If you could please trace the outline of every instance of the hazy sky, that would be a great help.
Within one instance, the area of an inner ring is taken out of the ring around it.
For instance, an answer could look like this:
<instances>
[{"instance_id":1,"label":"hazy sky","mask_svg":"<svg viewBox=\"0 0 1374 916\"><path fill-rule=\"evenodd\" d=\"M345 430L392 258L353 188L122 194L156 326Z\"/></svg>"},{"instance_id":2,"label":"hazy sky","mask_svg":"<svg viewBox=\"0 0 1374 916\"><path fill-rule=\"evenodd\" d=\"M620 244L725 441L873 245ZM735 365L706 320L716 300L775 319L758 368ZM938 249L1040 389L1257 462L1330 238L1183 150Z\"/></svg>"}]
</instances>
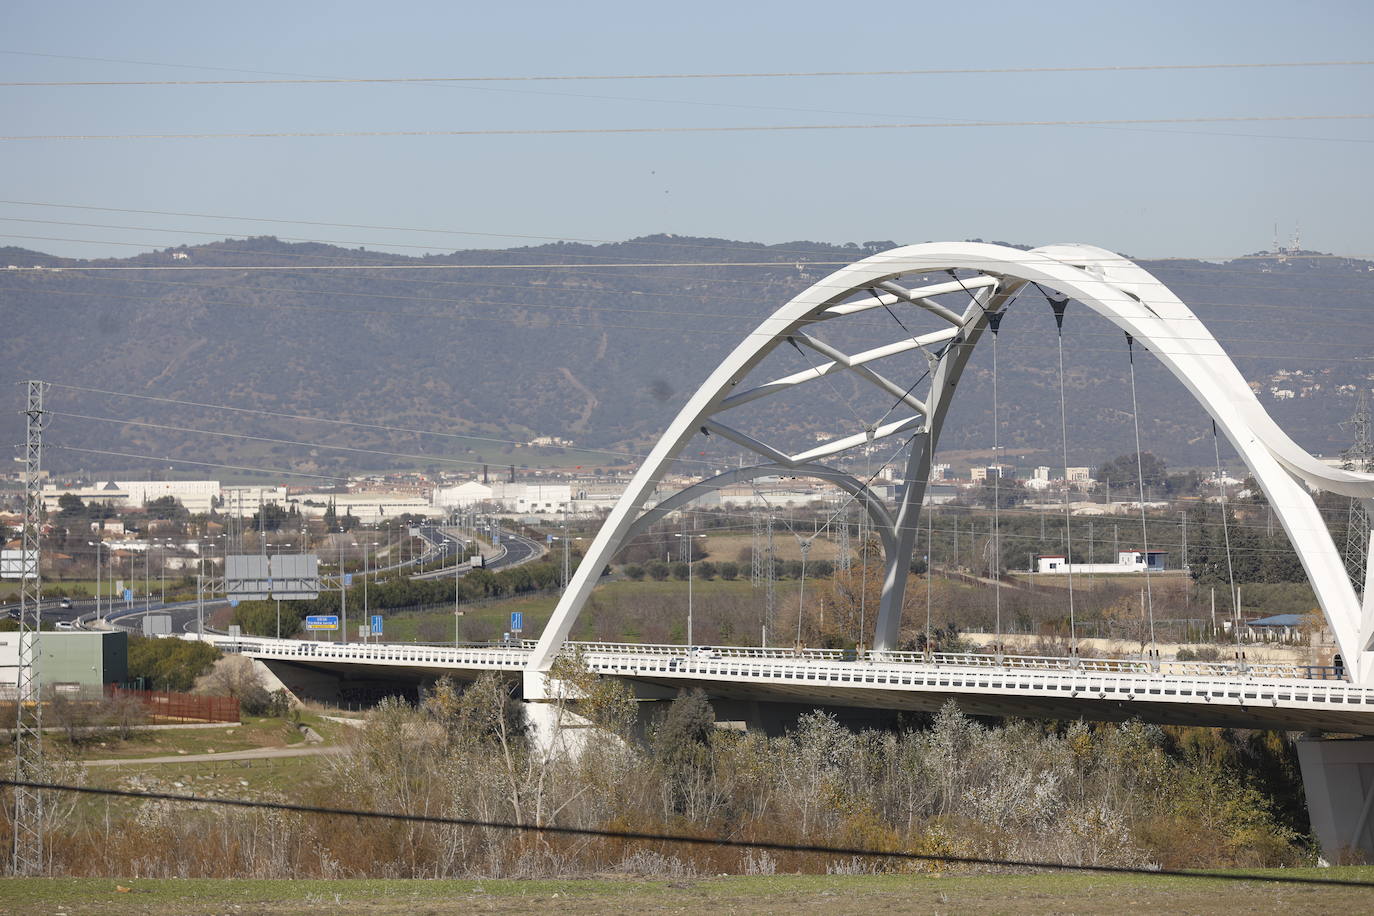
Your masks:
<instances>
[{"instance_id":1,"label":"hazy sky","mask_svg":"<svg viewBox=\"0 0 1374 916\"><path fill-rule=\"evenodd\" d=\"M971 127L731 133L219 139L3 140L4 200L252 217L242 221L0 204L0 242L63 254L108 256L232 235L300 236L374 247L411 245L434 250L519 244L500 234L609 239L663 232L776 242L964 239L1090 242L1138 256L1228 256L1268 248L1276 219L1286 238L1300 220L1304 247L1374 257L1369 225L1374 121L1171 125L1143 128ZM1368 2L814 3L296 3L11 2L0 13L0 81L250 79L278 76L413 77L832 71L1362 60L1374 58L1374 5ZM1373 113L1374 66L1266 70L527 82L410 85L0 87L0 135L610 128L1349 114ZM264 218L485 233L492 236L272 224ZM99 227L20 222L18 218L104 224Z\"/></svg>"}]
</instances>

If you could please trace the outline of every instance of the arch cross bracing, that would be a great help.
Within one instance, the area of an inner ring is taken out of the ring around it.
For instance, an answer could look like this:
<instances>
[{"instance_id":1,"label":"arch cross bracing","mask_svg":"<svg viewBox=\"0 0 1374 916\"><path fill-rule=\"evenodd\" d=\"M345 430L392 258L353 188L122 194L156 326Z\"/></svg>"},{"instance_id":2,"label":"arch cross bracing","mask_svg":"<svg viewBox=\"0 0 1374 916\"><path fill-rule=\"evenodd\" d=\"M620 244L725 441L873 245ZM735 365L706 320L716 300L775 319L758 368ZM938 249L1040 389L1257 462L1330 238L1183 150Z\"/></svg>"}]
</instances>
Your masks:
<instances>
[{"instance_id":1,"label":"arch cross bracing","mask_svg":"<svg viewBox=\"0 0 1374 916\"><path fill-rule=\"evenodd\" d=\"M885 573L873 645L876 650L896 648L907 572L920 526L919 516L936 444L961 375L993 315L1003 311L1029 282L1081 302L1147 347L1194 396L1238 452L1264 492L1301 560L1353 681L1374 684L1374 586L1360 600L1310 493L1317 489L1374 501L1374 475L1329 468L1293 442L1267 414L1232 361L1191 310L1147 271L1122 256L1091 246L1064 243L1027 251L981 243L930 243L897 248L860 260L820 280L769 316L720 363L672 421L609 515L563 595L531 658L530 671L547 671L596 583L597 575L627 540L663 515L718 487L768 474L820 477L840 486L866 508L885 547ZM793 454L729 425L728 413L736 407L847 371L893 397L902 414ZM827 323L877 309L922 311L944 323L934 332L903 336L885 345L851 354L819 338ZM703 480L661 500L656 491L674 461L697 432L725 439L764 458L762 463ZM887 439L898 442L908 439L899 498L889 508L856 477L817 462ZM822 360L803 371L757 383L748 377L771 352L784 345L806 348ZM926 355L931 372L923 394L888 378L873 366L883 358L914 351ZM942 272L950 279L930 284L925 277ZM954 294L962 307L946 304Z\"/></svg>"}]
</instances>

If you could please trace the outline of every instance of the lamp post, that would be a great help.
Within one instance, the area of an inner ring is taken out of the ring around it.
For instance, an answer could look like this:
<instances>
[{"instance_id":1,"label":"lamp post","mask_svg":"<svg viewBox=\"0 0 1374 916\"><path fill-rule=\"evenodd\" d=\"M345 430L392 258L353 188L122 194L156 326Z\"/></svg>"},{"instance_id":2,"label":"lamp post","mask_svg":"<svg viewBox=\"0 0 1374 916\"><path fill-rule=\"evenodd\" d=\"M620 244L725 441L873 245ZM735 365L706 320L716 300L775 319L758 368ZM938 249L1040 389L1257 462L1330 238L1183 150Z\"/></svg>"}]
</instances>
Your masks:
<instances>
[{"instance_id":1,"label":"lamp post","mask_svg":"<svg viewBox=\"0 0 1374 916\"><path fill-rule=\"evenodd\" d=\"M363 585L364 589L364 622L370 624L370 611L368 595L369 555L369 548L376 548L380 542L363 542L363 549L364 561L365 565Z\"/></svg>"},{"instance_id":2,"label":"lamp post","mask_svg":"<svg viewBox=\"0 0 1374 916\"><path fill-rule=\"evenodd\" d=\"M208 542L203 545L198 540L197 545L197 573L196 577L197 591L197 637L203 640L204 634L204 613L203 592L204 566L205 554L209 546Z\"/></svg>"},{"instance_id":3,"label":"lamp post","mask_svg":"<svg viewBox=\"0 0 1374 916\"><path fill-rule=\"evenodd\" d=\"M454 618L455 622L454 637L454 641L455 649L460 645L459 620L463 613L460 608L460 581L461 577L458 565L455 558L454 575L455 580L454 589Z\"/></svg>"},{"instance_id":4,"label":"lamp post","mask_svg":"<svg viewBox=\"0 0 1374 916\"><path fill-rule=\"evenodd\" d=\"M102 542L98 540L94 542L86 542L95 548L96 582L95 594L96 600L96 615L97 619L104 620L101 611L101 565L102 567L100 548L104 546Z\"/></svg>"},{"instance_id":5,"label":"lamp post","mask_svg":"<svg viewBox=\"0 0 1374 916\"><path fill-rule=\"evenodd\" d=\"M163 540L163 546L160 552L160 604L165 607L166 601L165 581L166 565L166 556L167 546L173 542L173 539L169 538Z\"/></svg>"},{"instance_id":6,"label":"lamp post","mask_svg":"<svg viewBox=\"0 0 1374 916\"><path fill-rule=\"evenodd\" d=\"M693 637L693 575L694 553L693 546L690 541L684 542L687 548L688 586L687 640L689 653L694 646ZM683 538L705 538L706 534L691 534L677 533L674 537Z\"/></svg>"},{"instance_id":7,"label":"lamp post","mask_svg":"<svg viewBox=\"0 0 1374 916\"><path fill-rule=\"evenodd\" d=\"M347 593L345 585L345 573L343 547L343 540L338 540L339 568L339 584L341 600L341 621L340 640L341 644L347 644L347 623L346 600ZM340 525L340 533L343 533L343 529Z\"/></svg>"}]
</instances>

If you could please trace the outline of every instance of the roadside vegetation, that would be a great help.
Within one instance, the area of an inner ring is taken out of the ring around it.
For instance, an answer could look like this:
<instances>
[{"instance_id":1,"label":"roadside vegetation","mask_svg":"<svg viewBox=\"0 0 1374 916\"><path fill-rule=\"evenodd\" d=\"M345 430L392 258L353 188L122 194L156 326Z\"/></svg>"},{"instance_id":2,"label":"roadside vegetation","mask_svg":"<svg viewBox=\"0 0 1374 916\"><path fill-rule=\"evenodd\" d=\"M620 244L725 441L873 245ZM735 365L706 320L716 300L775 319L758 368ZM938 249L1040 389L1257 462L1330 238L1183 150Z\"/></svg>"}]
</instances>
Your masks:
<instances>
[{"instance_id":1,"label":"roadside vegetation","mask_svg":"<svg viewBox=\"0 0 1374 916\"><path fill-rule=\"evenodd\" d=\"M389 699L368 713L362 727L336 729L342 751L314 758L313 775L280 784L188 783L148 769L116 780L116 785L495 821L849 846L936 855L1023 859L1073 864L1206 868L1304 865L1313 862L1292 750L1280 736L1144 726L978 722L949 707L934 717L914 717L896 730L853 732L823 713L808 713L780 737L720 728L701 694L685 694L664 707L646 729L638 727L635 700L615 684L590 677L574 662L560 662L559 676L581 699L553 703L552 753L541 751L509 682L488 674L467 687L442 680L416 705ZM689 879L720 874L955 872L965 870L936 864L609 839L571 838L475 827L356 820L350 817L111 800L108 804L55 806L49 845L54 875L253 878L549 877L605 874Z\"/></svg>"}]
</instances>

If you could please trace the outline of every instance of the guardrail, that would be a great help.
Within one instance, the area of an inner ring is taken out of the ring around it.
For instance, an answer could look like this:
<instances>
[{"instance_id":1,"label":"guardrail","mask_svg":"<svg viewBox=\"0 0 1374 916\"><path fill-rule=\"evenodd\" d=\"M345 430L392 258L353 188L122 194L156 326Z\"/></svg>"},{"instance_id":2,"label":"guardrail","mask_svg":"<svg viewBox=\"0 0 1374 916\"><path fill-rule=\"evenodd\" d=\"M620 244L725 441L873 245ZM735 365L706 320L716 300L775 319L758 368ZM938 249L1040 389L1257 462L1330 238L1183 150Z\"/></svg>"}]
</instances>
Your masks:
<instances>
[{"instance_id":1,"label":"guardrail","mask_svg":"<svg viewBox=\"0 0 1374 916\"><path fill-rule=\"evenodd\" d=\"M1156 667L1149 660L1042 656L976 653L927 653L904 651L871 651L860 653L855 650L809 649L712 646L687 647L682 645L570 642L569 646L588 652L616 655L652 655L717 658L790 659L929 665L938 667L999 668L1023 670L1043 670L1176 675L1190 677L1209 676L1325 680L1343 680L1341 669L1328 666L1264 663L1202 662L1160 662ZM524 641L532 649L535 641Z\"/></svg>"},{"instance_id":2,"label":"guardrail","mask_svg":"<svg viewBox=\"0 0 1374 916\"><path fill-rule=\"evenodd\" d=\"M568 642L563 652L613 658L647 658L675 660L675 668L684 663L738 660L790 663L838 662L861 669L887 665L912 666L937 669L971 669L981 671L1035 671L1101 675L1141 675L1168 678L1209 678L1343 682L1340 670L1331 667L1277 664L1239 664L1215 662L1162 662L1156 666L1144 660L1059 657L968 653L866 652L861 655L853 650L779 648L587 642ZM536 646L536 640L450 644L341 644L296 640L275 640L246 637L234 641L221 637L212 637L225 651L246 651L281 657L310 657L343 661L354 659L363 661L384 660L477 664L497 653L504 668L508 659L525 659Z\"/></svg>"}]
</instances>

